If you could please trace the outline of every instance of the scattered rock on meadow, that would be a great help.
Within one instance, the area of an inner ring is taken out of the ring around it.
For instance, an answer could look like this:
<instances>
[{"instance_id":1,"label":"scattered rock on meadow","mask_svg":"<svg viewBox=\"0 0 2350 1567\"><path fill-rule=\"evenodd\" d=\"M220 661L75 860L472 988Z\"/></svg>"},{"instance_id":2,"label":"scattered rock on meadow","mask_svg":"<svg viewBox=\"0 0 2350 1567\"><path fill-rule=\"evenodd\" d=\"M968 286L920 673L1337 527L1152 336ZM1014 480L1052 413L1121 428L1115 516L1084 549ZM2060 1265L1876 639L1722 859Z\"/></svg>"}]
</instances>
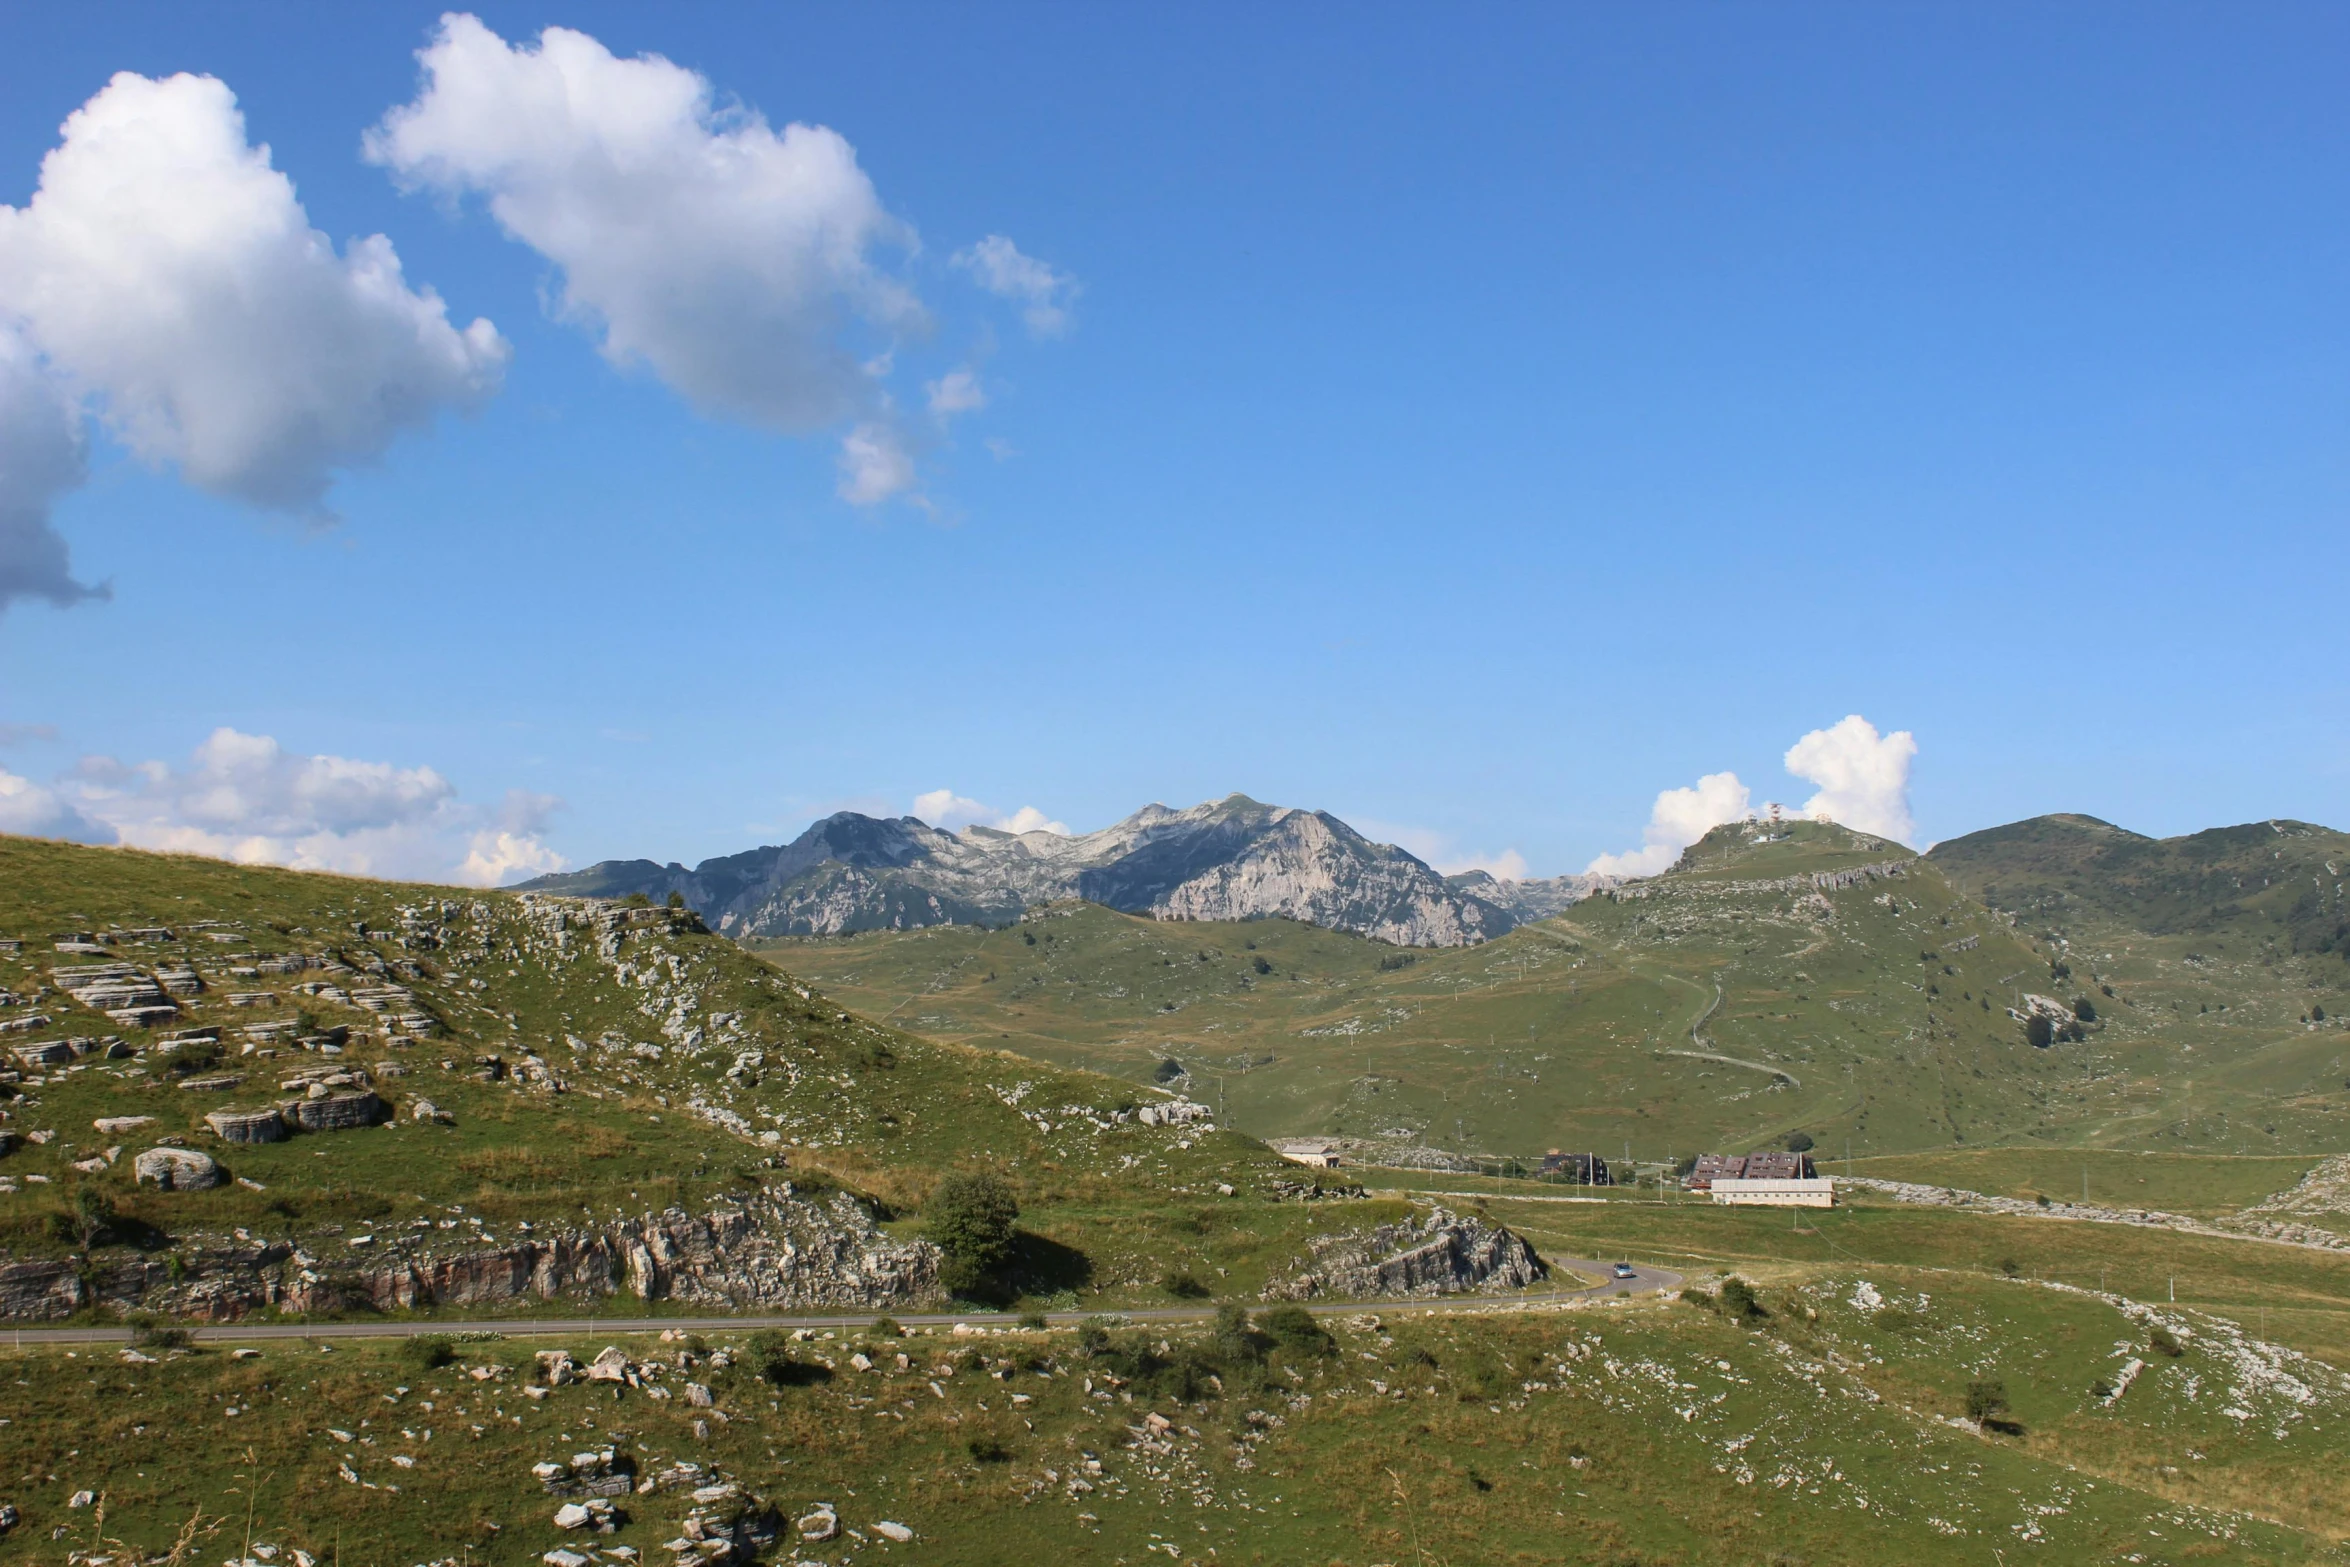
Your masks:
<instances>
[{"instance_id":1,"label":"scattered rock on meadow","mask_svg":"<svg viewBox=\"0 0 2350 1567\"><path fill-rule=\"evenodd\" d=\"M188 1149L157 1147L140 1153L134 1163L135 1181L142 1184L150 1182L167 1191L192 1191L209 1189L221 1185L226 1178L219 1164L207 1154Z\"/></svg>"}]
</instances>

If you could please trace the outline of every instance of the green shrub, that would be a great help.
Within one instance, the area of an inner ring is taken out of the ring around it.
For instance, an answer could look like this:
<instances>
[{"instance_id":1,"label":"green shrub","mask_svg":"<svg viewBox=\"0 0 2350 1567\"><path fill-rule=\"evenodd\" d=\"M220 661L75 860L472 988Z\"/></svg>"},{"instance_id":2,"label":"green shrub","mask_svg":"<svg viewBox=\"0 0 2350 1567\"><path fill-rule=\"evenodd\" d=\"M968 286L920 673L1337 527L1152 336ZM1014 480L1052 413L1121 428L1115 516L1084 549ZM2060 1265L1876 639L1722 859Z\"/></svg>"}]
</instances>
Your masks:
<instances>
[{"instance_id":1,"label":"green shrub","mask_svg":"<svg viewBox=\"0 0 2350 1567\"><path fill-rule=\"evenodd\" d=\"M1042 1312L1030 1311L1022 1314L1019 1319L1019 1325L1024 1331L1046 1331L1050 1326L1048 1318Z\"/></svg>"},{"instance_id":2,"label":"green shrub","mask_svg":"<svg viewBox=\"0 0 2350 1567\"><path fill-rule=\"evenodd\" d=\"M991 1437L976 1436L969 1439L966 1444L967 1451L974 1462L985 1464L1007 1463L1013 1455L1003 1443Z\"/></svg>"},{"instance_id":3,"label":"green shrub","mask_svg":"<svg viewBox=\"0 0 2350 1567\"><path fill-rule=\"evenodd\" d=\"M1206 1299L1213 1293L1188 1271L1172 1270L1160 1277L1158 1288L1169 1294L1184 1299Z\"/></svg>"},{"instance_id":4,"label":"green shrub","mask_svg":"<svg viewBox=\"0 0 2350 1567\"><path fill-rule=\"evenodd\" d=\"M192 1335L187 1329L170 1325L148 1313L137 1313L129 1319L133 1345L142 1348L178 1349L191 1347Z\"/></svg>"},{"instance_id":5,"label":"green shrub","mask_svg":"<svg viewBox=\"0 0 2350 1567\"><path fill-rule=\"evenodd\" d=\"M452 1364L458 1359L454 1341L446 1335L428 1334L409 1338L403 1341L400 1352L403 1359L421 1370L435 1370Z\"/></svg>"},{"instance_id":6,"label":"green shrub","mask_svg":"<svg viewBox=\"0 0 2350 1567\"><path fill-rule=\"evenodd\" d=\"M2172 1331L2160 1324L2156 1324L2149 1329L2148 1342L2152 1350L2167 1357L2176 1358L2183 1356L2184 1347Z\"/></svg>"},{"instance_id":7,"label":"green shrub","mask_svg":"<svg viewBox=\"0 0 2350 1567\"><path fill-rule=\"evenodd\" d=\"M1335 1350L1335 1340L1306 1307L1293 1303L1286 1303L1269 1308L1259 1317L1257 1325L1286 1354L1297 1358L1326 1356Z\"/></svg>"},{"instance_id":8,"label":"green shrub","mask_svg":"<svg viewBox=\"0 0 2350 1567\"><path fill-rule=\"evenodd\" d=\"M1980 1379L1968 1383L1965 1394L1966 1418L1979 1424L1987 1423L2004 1414L2010 1407L2004 1382L1997 1379Z\"/></svg>"},{"instance_id":9,"label":"green shrub","mask_svg":"<svg viewBox=\"0 0 2350 1567\"><path fill-rule=\"evenodd\" d=\"M902 1326L892 1317L884 1316L877 1319L872 1328L873 1334L878 1337L891 1338L902 1337L904 1333Z\"/></svg>"},{"instance_id":10,"label":"green shrub","mask_svg":"<svg viewBox=\"0 0 2350 1567\"><path fill-rule=\"evenodd\" d=\"M1246 1308L1235 1302L1228 1302L1218 1307L1212 1337L1216 1358L1226 1368L1245 1368L1261 1365L1276 1341L1253 1324Z\"/></svg>"},{"instance_id":11,"label":"green shrub","mask_svg":"<svg viewBox=\"0 0 2350 1567\"><path fill-rule=\"evenodd\" d=\"M1724 1315L1741 1322L1760 1319L1768 1315L1751 1285L1740 1277L1734 1275L1724 1280L1718 1295L1720 1309Z\"/></svg>"}]
</instances>

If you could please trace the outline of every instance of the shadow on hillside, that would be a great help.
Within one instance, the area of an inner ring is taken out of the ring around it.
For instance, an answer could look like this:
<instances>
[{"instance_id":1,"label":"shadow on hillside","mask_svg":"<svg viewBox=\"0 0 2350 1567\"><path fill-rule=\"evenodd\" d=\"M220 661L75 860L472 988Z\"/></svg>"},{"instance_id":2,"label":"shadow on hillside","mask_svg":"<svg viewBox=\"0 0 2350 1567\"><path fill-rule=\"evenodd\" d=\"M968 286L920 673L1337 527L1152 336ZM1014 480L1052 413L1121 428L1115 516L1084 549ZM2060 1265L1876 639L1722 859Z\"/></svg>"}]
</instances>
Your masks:
<instances>
[{"instance_id":1,"label":"shadow on hillside","mask_svg":"<svg viewBox=\"0 0 2350 1567\"><path fill-rule=\"evenodd\" d=\"M1042 1296L1082 1290L1091 1284L1095 1271L1089 1258L1081 1251L1048 1238L1024 1230L1016 1235L1014 1258L1005 1273L1005 1281L1017 1295Z\"/></svg>"}]
</instances>

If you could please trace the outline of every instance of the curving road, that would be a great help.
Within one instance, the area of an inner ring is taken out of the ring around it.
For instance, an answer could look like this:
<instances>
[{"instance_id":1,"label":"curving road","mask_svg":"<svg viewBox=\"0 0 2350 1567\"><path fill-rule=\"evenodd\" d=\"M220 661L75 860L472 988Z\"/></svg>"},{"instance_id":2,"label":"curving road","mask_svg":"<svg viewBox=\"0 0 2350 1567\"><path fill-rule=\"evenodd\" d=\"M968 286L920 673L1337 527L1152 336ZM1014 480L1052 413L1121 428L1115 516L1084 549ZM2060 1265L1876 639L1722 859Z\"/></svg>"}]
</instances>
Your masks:
<instances>
[{"instance_id":1,"label":"curving road","mask_svg":"<svg viewBox=\"0 0 2350 1567\"><path fill-rule=\"evenodd\" d=\"M385 1321L188 1325L200 1342L398 1338L480 1331L516 1336L578 1336L676 1331L710 1333L779 1328L864 1328L881 1312L842 1314L541 1318L458 1318ZM1683 1285L1683 1274L1638 1263L1632 1280L1607 1278L1611 1264L1591 1259L1551 1258L1550 1267L1606 1280L1586 1287L1499 1297L1458 1295L1428 1299L1315 1302L1312 1308L1327 1314L1373 1311L1388 1316L1475 1308L1510 1309L1592 1299L1672 1293ZM0 1328L14 1345L128 1344L133 1336L129 1327ZM1052 1325L1068 1327L1100 1315L1134 1321L1206 1320L1218 1309L1212 1304L1118 1310L1053 1312L1045 1314ZM896 1315L894 1319L907 1326L1010 1325L1016 1318L994 1313Z\"/></svg>"}]
</instances>

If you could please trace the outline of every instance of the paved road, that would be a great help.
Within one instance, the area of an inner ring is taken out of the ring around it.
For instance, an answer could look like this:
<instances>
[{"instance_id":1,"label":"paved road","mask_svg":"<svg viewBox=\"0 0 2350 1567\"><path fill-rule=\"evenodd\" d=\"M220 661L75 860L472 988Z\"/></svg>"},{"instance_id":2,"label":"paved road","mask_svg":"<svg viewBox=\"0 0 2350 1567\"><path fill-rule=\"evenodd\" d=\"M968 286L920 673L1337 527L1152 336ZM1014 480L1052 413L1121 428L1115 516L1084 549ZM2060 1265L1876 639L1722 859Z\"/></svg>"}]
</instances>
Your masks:
<instances>
[{"instance_id":1,"label":"paved road","mask_svg":"<svg viewBox=\"0 0 2350 1567\"><path fill-rule=\"evenodd\" d=\"M565 1336L676 1331L719 1333L771 1328L862 1328L871 1325L878 1312L850 1314L544 1318L450 1318L423 1320L302 1323L233 1323L192 1327L196 1339L207 1342L392 1338L486 1330L512 1336ZM1630 1280L1612 1280L1583 1288L1501 1297L1453 1296L1427 1300L1315 1303L1323 1313L1373 1311L1389 1316L1469 1308L1508 1309L1587 1299L1669 1293L1682 1286L1682 1274L1642 1264ZM20 1345L129 1343L129 1327L1 1328L2 1341ZM1099 1314L1137 1321L1205 1320L1215 1313L1211 1304L1101 1312L1048 1312L1054 1325L1069 1327ZM1007 1325L1015 1319L1002 1314L900 1314L895 1319L908 1326ZM1591 1259L1551 1258L1552 1268L1606 1278L1611 1265Z\"/></svg>"}]
</instances>

